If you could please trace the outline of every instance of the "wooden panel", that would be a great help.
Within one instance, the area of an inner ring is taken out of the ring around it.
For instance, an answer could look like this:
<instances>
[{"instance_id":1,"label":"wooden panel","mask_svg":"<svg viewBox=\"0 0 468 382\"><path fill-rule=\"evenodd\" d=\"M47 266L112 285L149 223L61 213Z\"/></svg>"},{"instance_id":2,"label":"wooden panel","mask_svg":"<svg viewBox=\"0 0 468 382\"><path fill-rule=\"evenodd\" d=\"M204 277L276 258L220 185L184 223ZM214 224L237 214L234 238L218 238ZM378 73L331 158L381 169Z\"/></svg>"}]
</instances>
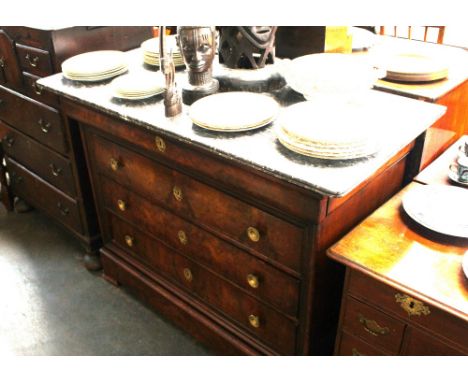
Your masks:
<instances>
[{"instance_id":1,"label":"wooden panel","mask_svg":"<svg viewBox=\"0 0 468 382\"><path fill-rule=\"evenodd\" d=\"M3 87L0 87L0 118L24 133L36 139L47 146L64 154L68 151L64 135L61 117L57 110L46 106Z\"/></svg>"},{"instance_id":2,"label":"wooden panel","mask_svg":"<svg viewBox=\"0 0 468 382\"><path fill-rule=\"evenodd\" d=\"M383 352L379 350L365 342L345 332L340 332L339 336L340 338L339 345L335 355L344 356L381 356L388 355Z\"/></svg>"},{"instance_id":3,"label":"wooden panel","mask_svg":"<svg viewBox=\"0 0 468 382\"><path fill-rule=\"evenodd\" d=\"M300 264L302 240L302 230L295 226L202 183L156 163L148 158L138 155L109 142L93 136L89 143L89 148L93 153L94 160L99 171L121 184L136 190L143 196L167 207L199 225L207 227L273 259L295 270L299 270ZM249 238L248 231L249 227L255 228L259 234L259 240L255 241ZM116 171L112 170L110 163L111 159L117 160L119 164ZM179 201L174 195L174 187L179 188L182 197Z\"/></svg>"},{"instance_id":4,"label":"wooden panel","mask_svg":"<svg viewBox=\"0 0 468 382\"><path fill-rule=\"evenodd\" d=\"M360 302L351 297L347 297L343 306L345 310L341 328L346 331L364 340L368 343L374 346L385 350L390 354L398 354L403 337L405 327L405 323L397 320L388 315L381 312L366 304Z\"/></svg>"},{"instance_id":5,"label":"wooden panel","mask_svg":"<svg viewBox=\"0 0 468 382\"><path fill-rule=\"evenodd\" d=\"M49 105L53 107L59 107L59 102L58 98L55 94L51 93L43 88L38 86L36 83L40 77L34 75L23 71L24 92L30 97L38 101Z\"/></svg>"},{"instance_id":6,"label":"wooden panel","mask_svg":"<svg viewBox=\"0 0 468 382\"><path fill-rule=\"evenodd\" d=\"M351 271L349 285L349 294L354 296L359 299L374 305L402 319L411 323L433 331L467 349L468 349L468 326L466 322L418 299L409 294L402 292L372 278L355 271ZM427 308L428 314L410 315L402 308L402 303L397 301L398 296L407 296L421 302Z\"/></svg>"},{"instance_id":7,"label":"wooden panel","mask_svg":"<svg viewBox=\"0 0 468 382\"><path fill-rule=\"evenodd\" d=\"M465 355L467 354L451 346L445 342L443 342L423 331L411 328L408 337L408 341L404 350L404 355L417 356L458 356Z\"/></svg>"},{"instance_id":8,"label":"wooden panel","mask_svg":"<svg viewBox=\"0 0 468 382\"><path fill-rule=\"evenodd\" d=\"M14 47L14 43L10 37L2 30L0 30L0 85L2 85L14 88L21 88L21 72L17 61L15 52Z\"/></svg>"},{"instance_id":9,"label":"wooden panel","mask_svg":"<svg viewBox=\"0 0 468 382\"><path fill-rule=\"evenodd\" d=\"M17 55L20 66L22 70L41 77L47 76L52 74L53 72L51 64L51 59L48 51L43 50L19 44L16 44Z\"/></svg>"},{"instance_id":10,"label":"wooden panel","mask_svg":"<svg viewBox=\"0 0 468 382\"><path fill-rule=\"evenodd\" d=\"M5 152L30 170L34 172L47 181L73 198L76 194L73 175L70 161L50 150L23 134L10 127L7 135L2 142Z\"/></svg>"},{"instance_id":11,"label":"wooden panel","mask_svg":"<svg viewBox=\"0 0 468 382\"><path fill-rule=\"evenodd\" d=\"M79 204L75 201L51 186L42 180L15 161L7 157L7 165L11 179L11 187L14 194L22 198L36 207L44 211L60 222L75 232L79 234L83 233L79 210Z\"/></svg>"}]
</instances>

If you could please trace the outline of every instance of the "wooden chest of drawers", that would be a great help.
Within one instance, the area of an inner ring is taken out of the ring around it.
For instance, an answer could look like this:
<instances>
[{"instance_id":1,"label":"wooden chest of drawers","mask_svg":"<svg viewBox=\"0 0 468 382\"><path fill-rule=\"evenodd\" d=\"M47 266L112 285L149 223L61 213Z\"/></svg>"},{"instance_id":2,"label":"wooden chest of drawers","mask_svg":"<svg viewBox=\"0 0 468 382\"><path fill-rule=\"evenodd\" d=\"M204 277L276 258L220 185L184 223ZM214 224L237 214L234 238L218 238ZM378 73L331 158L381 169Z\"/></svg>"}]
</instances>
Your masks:
<instances>
[{"instance_id":1,"label":"wooden chest of drawers","mask_svg":"<svg viewBox=\"0 0 468 382\"><path fill-rule=\"evenodd\" d=\"M11 27L0 27L0 140L2 144L0 155L5 155L7 160L0 159L0 175L2 198L8 208L12 209L12 198L17 196L56 219L61 224L72 232L81 242L86 250L85 265L90 269L98 268L99 264L95 255L100 242L100 238L92 195L84 162L83 150L78 132L71 131L63 118L57 96L39 87L35 82L40 78L61 71L61 63L71 56L88 51L102 49L128 50L139 46L142 41L151 37L151 27L73 27L55 30L43 30L26 27ZM10 173L10 185L4 175L5 170Z\"/></svg>"},{"instance_id":2,"label":"wooden chest of drawers","mask_svg":"<svg viewBox=\"0 0 468 382\"><path fill-rule=\"evenodd\" d=\"M125 286L202 342L222 354L263 354L268 355L331 354L335 336L343 270L325 257L325 250L345 232L401 188L405 173L407 156L413 147L413 143L405 147L372 176L344 198L331 199L217 155L207 150L176 140L172 137L108 115L102 112L66 99L61 99L63 109L73 129L79 129L82 136L103 238L103 247L100 252L104 275L111 282Z\"/></svg>"}]
</instances>

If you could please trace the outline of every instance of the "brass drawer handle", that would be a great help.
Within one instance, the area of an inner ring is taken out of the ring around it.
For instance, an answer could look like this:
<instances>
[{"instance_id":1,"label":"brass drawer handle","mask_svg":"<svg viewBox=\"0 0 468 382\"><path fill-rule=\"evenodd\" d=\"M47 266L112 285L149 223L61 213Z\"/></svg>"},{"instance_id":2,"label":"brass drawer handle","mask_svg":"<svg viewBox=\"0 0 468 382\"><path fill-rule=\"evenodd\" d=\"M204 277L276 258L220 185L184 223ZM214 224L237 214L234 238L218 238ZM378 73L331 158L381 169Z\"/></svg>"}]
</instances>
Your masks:
<instances>
[{"instance_id":1,"label":"brass drawer handle","mask_svg":"<svg viewBox=\"0 0 468 382\"><path fill-rule=\"evenodd\" d=\"M127 205L126 202L120 199L117 202L117 203L119 210L124 211L127 209Z\"/></svg>"},{"instance_id":2,"label":"brass drawer handle","mask_svg":"<svg viewBox=\"0 0 468 382\"><path fill-rule=\"evenodd\" d=\"M14 145L15 140L14 138L7 135L3 138L3 140L5 143L7 147L12 147L13 143Z\"/></svg>"},{"instance_id":3,"label":"brass drawer handle","mask_svg":"<svg viewBox=\"0 0 468 382\"><path fill-rule=\"evenodd\" d=\"M353 346L352 351L352 355L355 356L364 356L364 354L360 352L355 348Z\"/></svg>"},{"instance_id":4,"label":"brass drawer handle","mask_svg":"<svg viewBox=\"0 0 468 382\"><path fill-rule=\"evenodd\" d=\"M40 127L42 132L44 133L48 133L50 130L51 123L49 122L47 122L41 118L38 121L38 123Z\"/></svg>"},{"instance_id":5,"label":"brass drawer handle","mask_svg":"<svg viewBox=\"0 0 468 382\"><path fill-rule=\"evenodd\" d=\"M409 316L415 315L420 317L422 313L424 315L429 315L430 311L429 307L424 305L422 302L415 299L405 294L396 293L395 296L396 302L399 303L403 310L407 312Z\"/></svg>"},{"instance_id":6,"label":"brass drawer handle","mask_svg":"<svg viewBox=\"0 0 468 382\"><path fill-rule=\"evenodd\" d=\"M31 85L35 94L40 95L42 95L43 89L44 88L39 85L34 81Z\"/></svg>"},{"instance_id":7,"label":"brass drawer handle","mask_svg":"<svg viewBox=\"0 0 468 382\"><path fill-rule=\"evenodd\" d=\"M252 274L248 274L246 280L247 278L247 284L248 282L249 286L255 289L258 288L260 283L258 278L256 275Z\"/></svg>"},{"instance_id":8,"label":"brass drawer handle","mask_svg":"<svg viewBox=\"0 0 468 382\"><path fill-rule=\"evenodd\" d=\"M186 234L183 230L179 230L178 233L178 238L181 244L186 245L188 243L188 239Z\"/></svg>"},{"instance_id":9,"label":"brass drawer handle","mask_svg":"<svg viewBox=\"0 0 468 382\"><path fill-rule=\"evenodd\" d=\"M166 145L164 141L161 137L156 137L155 139L155 143L157 148L159 151L164 153L166 149Z\"/></svg>"},{"instance_id":10,"label":"brass drawer handle","mask_svg":"<svg viewBox=\"0 0 468 382\"><path fill-rule=\"evenodd\" d=\"M183 197L183 194L181 188L177 186L174 186L173 189L173 195L175 199L179 202L182 201Z\"/></svg>"},{"instance_id":11,"label":"brass drawer handle","mask_svg":"<svg viewBox=\"0 0 468 382\"><path fill-rule=\"evenodd\" d=\"M109 162L110 166L113 171L117 171L121 166L121 164L118 159L112 158L111 158Z\"/></svg>"},{"instance_id":12,"label":"brass drawer handle","mask_svg":"<svg viewBox=\"0 0 468 382\"><path fill-rule=\"evenodd\" d=\"M258 316L252 314L248 316L249 323L252 327L257 328L261 327L260 326L260 320Z\"/></svg>"},{"instance_id":13,"label":"brass drawer handle","mask_svg":"<svg viewBox=\"0 0 468 382\"><path fill-rule=\"evenodd\" d=\"M370 320L366 318L361 314L360 315L360 312L358 317L359 321L363 326L365 331L366 331L372 335L376 336L388 334L390 331L388 327L382 327L374 320Z\"/></svg>"},{"instance_id":14,"label":"brass drawer handle","mask_svg":"<svg viewBox=\"0 0 468 382\"><path fill-rule=\"evenodd\" d=\"M53 176L57 177L61 174L62 170L62 168L56 167L52 162L49 166L51 169Z\"/></svg>"},{"instance_id":15,"label":"brass drawer handle","mask_svg":"<svg viewBox=\"0 0 468 382\"><path fill-rule=\"evenodd\" d=\"M247 234L250 240L254 242L258 242L260 239L260 234L258 230L256 228L252 227L248 227L247 230Z\"/></svg>"},{"instance_id":16,"label":"brass drawer handle","mask_svg":"<svg viewBox=\"0 0 468 382\"><path fill-rule=\"evenodd\" d=\"M132 247L134 246L134 242L135 242L133 237L129 235L125 235L124 238L126 245L131 248Z\"/></svg>"},{"instance_id":17,"label":"brass drawer handle","mask_svg":"<svg viewBox=\"0 0 468 382\"><path fill-rule=\"evenodd\" d=\"M27 54L26 54L25 58L31 66L35 68L38 64L39 58L40 57L36 56L33 58L32 59L29 53Z\"/></svg>"},{"instance_id":18,"label":"brass drawer handle","mask_svg":"<svg viewBox=\"0 0 468 382\"><path fill-rule=\"evenodd\" d=\"M67 216L68 215L70 211L68 207L63 206L61 202L58 202L57 205L57 207L60 211L63 216Z\"/></svg>"},{"instance_id":19,"label":"brass drawer handle","mask_svg":"<svg viewBox=\"0 0 468 382\"><path fill-rule=\"evenodd\" d=\"M190 282L193 280L193 275L190 269L188 268L184 268L183 270L183 274L185 279Z\"/></svg>"}]
</instances>

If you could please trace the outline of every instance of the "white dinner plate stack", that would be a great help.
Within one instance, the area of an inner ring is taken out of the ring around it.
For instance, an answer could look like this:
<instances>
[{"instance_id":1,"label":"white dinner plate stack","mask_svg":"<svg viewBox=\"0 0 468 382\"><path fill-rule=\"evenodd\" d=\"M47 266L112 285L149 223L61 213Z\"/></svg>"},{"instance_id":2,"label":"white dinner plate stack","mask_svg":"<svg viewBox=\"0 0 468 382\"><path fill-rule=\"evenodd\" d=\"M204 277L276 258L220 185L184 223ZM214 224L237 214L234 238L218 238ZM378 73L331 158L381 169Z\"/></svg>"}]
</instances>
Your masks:
<instances>
[{"instance_id":1,"label":"white dinner plate stack","mask_svg":"<svg viewBox=\"0 0 468 382\"><path fill-rule=\"evenodd\" d=\"M159 42L159 38L155 37L145 41L141 45L143 52L144 62L149 65L156 66L160 66ZM172 55L175 67L179 67L185 65L174 35L170 35L166 37L165 41L168 54L172 49Z\"/></svg>"},{"instance_id":2,"label":"white dinner plate stack","mask_svg":"<svg viewBox=\"0 0 468 382\"><path fill-rule=\"evenodd\" d=\"M66 78L76 81L81 81L92 82L105 80L119 75L126 72L128 70L128 66L124 52L111 50L104 50L100 51L94 51L81 54L72 57L64 61L61 66L63 74Z\"/></svg>"},{"instance_id":3,"label":"white dinner plate stack","mask_svg":"<svg viewBox=\"0 0 468 382\"><path fill-rule=\"evenodd\" d=\"M358 106L344 103L339 106L329 103L320 103L306 101L291 106L283 110L276 131L278 139L285 147L297 153L316 158L332 160L345 160L359 158L374 154L378 148L375 132L362 116L362 111Z\"/></svg>"},{"instance_id":4,"label":"white dinner plate stack","mask_svg":"<svg viewBox=\"0 0 468 382\"><path fill-rule=\"evenodd\" d=\"M193 123L203 128L210 130L224 132L239 132L256 129L269 124L275 119L278 113L279 105L272 97L260 93L244 92L225 92L207 96L196 101L191 106L189 115Z\"/></svg>"},{"instance_id":5,"label":"white dinner plate stack","mask_svg":"<svg viewBox=\"0 0 468 382\"><path fill-rule=\"evenodd\" d=\"M159 72L152 72L147 71L143 72L130 73L113 80L111 84L114 97L131 100L136 100L145 99L164 92L165 88L165 81L163 75Z\"/></svg>"}]
</instances>

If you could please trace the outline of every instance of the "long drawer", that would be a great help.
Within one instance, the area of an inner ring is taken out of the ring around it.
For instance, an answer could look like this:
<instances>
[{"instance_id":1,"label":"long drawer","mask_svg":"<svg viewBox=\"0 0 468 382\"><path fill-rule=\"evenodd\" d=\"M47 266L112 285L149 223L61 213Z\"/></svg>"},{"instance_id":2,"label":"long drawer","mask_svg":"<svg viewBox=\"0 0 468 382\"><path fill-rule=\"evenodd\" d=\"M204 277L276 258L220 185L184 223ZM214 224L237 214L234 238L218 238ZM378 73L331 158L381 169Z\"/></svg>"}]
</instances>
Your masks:
<instances>
[{"instance_id":1,"label":"long drawer","mask_svg":"<svg viewBox=\"0 0 468 382\"><path fill-rule=\"evenodd\" d=\"M388 355L383 352L375 348L367 343L352 335L345 332L342 332L338 334L339 336L339 341L335 355L344 356L379 356Z\"/></svg>"},{"instance_id":2,"label":"long drawer","mask_svg":"<svg viewBox=\"0 0 468 382\"><path fill-rule=\"evenodd\" d=\"M36 139L45 145L61 153L66 154L68 150L64 134L60 113L55 109L39 103L20 94L0 86L0 119L13 126L24 133Z\"/></svg>"},{"instance_id":3,"label":"long drawer","mask_svg":"<svg viewBox=\"0 0 468 382\"><path fill-rule=\"evenodd\" d=\"M376 306L401 319L420 326L438 333L448 339L468 350L468 326L466 321L456 317L400 291L382 283L372 278L355 271L350 271L348 289L348 293L353 296L372 305Z\"/></svg>"},{"instance_id":4,"label":"long drawer","mask_svg":"<svg viewBox=\"0 0 468 382\"><path fill-rule=\"evenodd\" d=\"M24 89L27 95L32 98L40 102L48 105L54 107L59 107L59 101L58 96L52 93L37 85L37 80L41 78L35 75L23 71L22 75L23 77Z\"/></svg>"},{"instance_id":5,"label":"long drawer","mask_svg":"<svg viewBox=\"0 0 468 382\"><path fill-rule=\"evenodd\" d=\"M7 158L7 166L10 176L10 182L13 193L29 202L34 206L46 212L66 226L70 228L79 234L83 233L83 229L79 211L79 206L77 201L67 196L41 179L11 158Z\"/></svg>"},{"instance_id":6,"label":"long drawer","mask_svg":"<svg viewBox=\"0 0 468 382\"><path fill-rule=\"evenodd\" d=\"M217 273L237 284L241 288L258 298L263 300L276 307L283 312L293 317L297 316L297 311L299 296L299 280L280 271L274 267L229 243L173 214L166 210L151 203L112 181L102 177L101 182L101 189L106 207L114 213L153 235L198 262L202 263Z\"/></svg>"},{"instance_id":7,"label":"long drawer","mask_svg":"<svg viewBox=\"0 0 468 382\"><path fill-rule=\"evenodd\" d=\"M14 129L10 127L6 127L8 132L2 142L4 150L9 156L13 158L48 182L62 191L72 197L76 196L75 184L71 165L70 161L51 150L38 143L34 140Z\"/></svg>"},{"instance_id":8,"label":"long drawer","mask_svg":"<svg viewBox=\"0 0 468 382\"><path fill-rule=\"evenodd\" d=\"M51 60L49 52L44 50L24 45L18 44L17 42L16 46L17 54L20 65L23 71L27 71L35 75L42 77L50 75L53 73Z\"/></svg>"},{"instance_id":9,"label":"long drawer","mask_svg":"<svg viewBox=\"0 0 468 382\"><path fill-rule=\"evenodd\" d=\"M89 148L99 172L132 190L138 190L139 194L172 210L191 221L224 235L293 269L298 270L300 266L302 235L302 229L194 179L155 162L150 159L130 151L94 135L89 135Z\"/></svg>"},{"instance_id":10,"label":"long drawer","mask_svg":"<svg viewBox=\"0 0 468 382\"><path fill-rule=\"evenodd\" d=\"M274 348L284 354L293 354L295 349L296 323L252 297L228 281L223 279L186 257L179 254L160 242L149 238L143 232L111 215L110 218L112 226L114 241L131 253L130 256L135 260L148 264L161 275L172 282L177 284L192 294L198 299L221 312L238 325Z\"/></svg>"}]
</instances>

